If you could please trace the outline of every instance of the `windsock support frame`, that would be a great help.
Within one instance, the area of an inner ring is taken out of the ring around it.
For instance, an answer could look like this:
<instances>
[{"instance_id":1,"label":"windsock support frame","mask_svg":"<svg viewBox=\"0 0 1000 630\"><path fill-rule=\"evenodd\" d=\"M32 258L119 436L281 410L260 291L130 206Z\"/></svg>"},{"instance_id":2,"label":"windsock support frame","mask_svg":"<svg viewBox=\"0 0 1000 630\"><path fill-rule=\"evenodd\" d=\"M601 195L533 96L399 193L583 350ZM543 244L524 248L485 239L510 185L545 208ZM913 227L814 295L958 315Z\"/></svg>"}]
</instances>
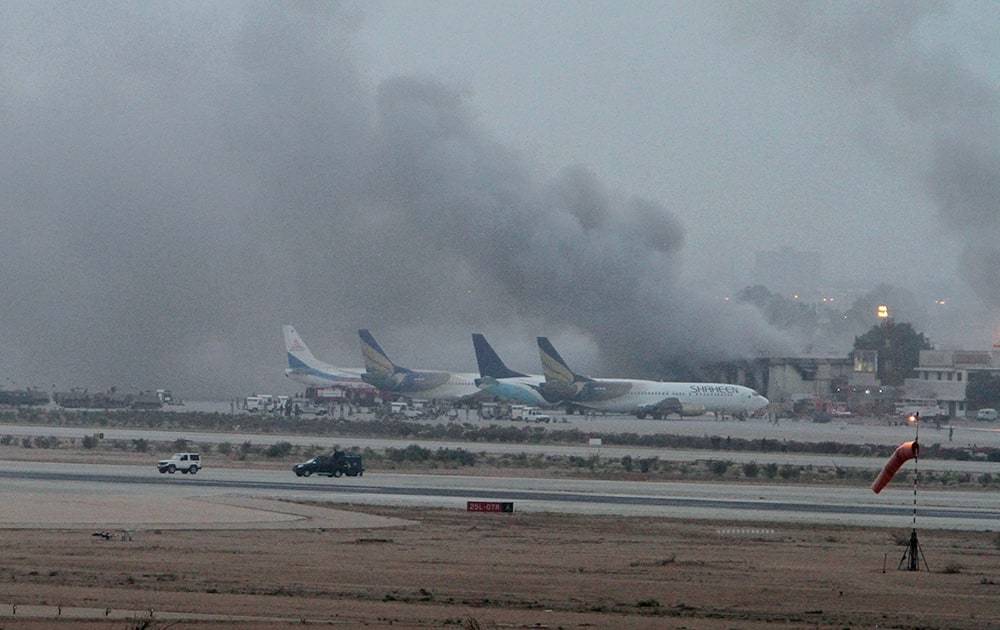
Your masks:
<instances>
[{"instance_id":1,"label":"windsock support frame","mask_svg":"<svg viewBox=\"0 0 1000 630\"><path fill-rule=\"evenodd\" d=\"M922 549L919 545L916 528L912 529L909 541L897 568L899 570L903 570L905 563L907 571L920 571L920 561L923 559L924 569L929 571L929 565L928 565Z\"/></svg>"},{"instance_id":2,"label":"windsock support frame","mask_svg":"<svg viewBox=\"0 0 1000 630\"><path fill-rule=\"evenodd\" d=\"M910 537L897 569L902 571L905 563L907 571L919 571L921 558L923 561L924 569L929 571L929 567L918 540L916 525L917 513L917 495L919 475L918 469L919 451L915 450L914 462L912 527ZM915 436L914 443L919 444L919 427L920 421L919 412L914 413Z\"/></svg>"}]
</instances>

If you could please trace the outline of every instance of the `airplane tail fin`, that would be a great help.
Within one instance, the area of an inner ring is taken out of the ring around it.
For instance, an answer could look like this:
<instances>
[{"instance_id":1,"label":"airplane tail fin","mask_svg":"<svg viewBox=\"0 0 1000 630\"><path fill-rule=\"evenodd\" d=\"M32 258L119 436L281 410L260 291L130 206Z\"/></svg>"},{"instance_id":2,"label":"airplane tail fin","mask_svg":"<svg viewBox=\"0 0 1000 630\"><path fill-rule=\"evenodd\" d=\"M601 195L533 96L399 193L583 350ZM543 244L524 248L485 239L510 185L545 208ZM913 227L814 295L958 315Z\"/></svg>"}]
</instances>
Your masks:
<instances>
[{"instance_id":1,"label":"airplane tail fin","mask_svg":"<svg viewBox=\"0 0 1000 630\"><path fill-rule=\"evenodd\" d=\"M303 341L293 326L289 325L282 326L288 363L290 369L304 369L317 364L317 360Z\"/></svg>"},{"instance_id":2,"label":"airplane tail fin","mask_svg":"<svg viewBox=\"0 0 1000 630\"><path fill-rule=\"evenodd\" d=\"M365 329L360 329L359 334L366 371L370 374L378 376L388 376L393 374L399 370L399 369L388 357L373 337L369 330Z\"/></svg>"},{"instance_id":3,"label":"airplane tail fin","mask_svg":"<svg viewBox=\"0 0 1000 630\"><path fill-rule=\"evenodd\" d=\"M575 383L590 381L591 379L573 372L556 350L547 337L538 337L537 341L544 374L546 382L569 385Z\"/></svg>"},{"instance_id":4,"label":"airplane tail fin","mask_svg":"<svg viewBox=\"0 0 1000 630\"><path fill-rule=\"evenodd\" d=\"M487 341L484 335L477 333L473 333L472 335L480 376L484 378L489 377L495 379L527 376L524 374L510 369L506 366Z\"/></svg>"}]
</instances>

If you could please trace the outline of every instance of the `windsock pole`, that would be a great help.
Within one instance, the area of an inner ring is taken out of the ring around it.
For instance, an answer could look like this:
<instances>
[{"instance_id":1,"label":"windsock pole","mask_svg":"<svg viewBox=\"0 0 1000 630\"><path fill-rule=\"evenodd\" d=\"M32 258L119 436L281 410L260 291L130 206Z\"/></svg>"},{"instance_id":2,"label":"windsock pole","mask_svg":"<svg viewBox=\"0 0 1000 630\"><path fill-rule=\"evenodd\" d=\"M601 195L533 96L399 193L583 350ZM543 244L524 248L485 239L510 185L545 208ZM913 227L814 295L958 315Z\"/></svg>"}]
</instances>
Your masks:
<instances>
[{"instance_id":1,"label":"windsock pole","mask_svg":"<svg viewBox=\"0 0 1000 630\"><path fill-rule=\"evenodd\" d=\"M913 501L912 528L915 533L916 528L917 508L917 495L919 474L918 470L919 456L919 449L914 449L914 465L913 488ZM920 423L919 412L914 412L915 438L914 443L919 444L919 425Z\"/></svg>"},{"instance_id":2,"label":"windsock pole","mask_svg":"<svg viewBox=\"0 0 1000 630\"><path fill-rule=\"evenodd\" d=\"M918 471L919 447L915 446L919 444L919 412L915 412L912 417L915 428L914 450L913 504L911 536L899 565L898 569L902 569L905 562L909 571L920 571L920 559L923 558L925 570L929 570L926 560L919 545L916 528L917 510L917 495L919 475Z\"/></svg>"}]
</instances>

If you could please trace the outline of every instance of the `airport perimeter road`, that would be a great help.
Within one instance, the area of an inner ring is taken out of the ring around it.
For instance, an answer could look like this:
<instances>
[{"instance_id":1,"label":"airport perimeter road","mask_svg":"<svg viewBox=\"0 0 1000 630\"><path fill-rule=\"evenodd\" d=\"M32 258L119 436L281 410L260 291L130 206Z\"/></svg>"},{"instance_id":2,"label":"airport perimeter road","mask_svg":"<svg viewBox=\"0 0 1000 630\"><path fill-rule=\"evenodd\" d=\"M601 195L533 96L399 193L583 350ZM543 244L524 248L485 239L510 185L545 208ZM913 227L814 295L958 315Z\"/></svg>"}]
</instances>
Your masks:
<instances>
[{"instance_id":1,"label":"airport perimeter road","mask_svg":"<svg viewBox=\"0 0 1000 630\"><path fill-rule=\"evenodd\" d=\"M646 448L637 446L602 446L555 444L514 444L412 439L367 438L266 434L91 428L0 424L0 435L27 436L51 436L80 439L100 431L106 440L130 440L142 439L158 442L171 442L181 438L198 443L218 444L222 443L239 444L246 442L263 446L283 442L305 447L314 446L326 449L355 447L376 449L403 448L414 444L431 449L463 449L475 453L549 455L619 459L625 456L636 458L658 458L665 461L727 460L739 464L750 462L786 464L798 466L832 466L878 470L885 464L885 457L852 457L837 455L715 450ZM793 434L811 436L816 439L795 438L807 442L832 441L866 443L894 445L913 438L911 427L888 427L879 430L891 433L885 440L863 440L854 432L845 432L840 440L829 439L830 425L800 422ZM1000 474L1000 463L983 460L937 460L921 458L920 467L925 470ZM751 424L735 421L722 422L702 421L695 423L680 421L670 424L670 429L685 427L693 435L729 435L735 427L752 436ZM1000 448L1000 438L985 433L996 446ZM708 431L709 427L724 430L724 433ZM926 445L930 441L921 436L921 442Z\"/></svg>"},{"instance_id":2,"label":"airport perimeter road","mask_svg":"<svg viewBox=\"0 0 1000 630\"><path fill-rule=\"evenodd\" d=\"M241 498L306 500L350 504L438 506L463 510L468 500L513 501L517 511L581 513L706 519L736 526L768 527L780 523L818 523L909 528L913 514L913 489L904 483L875 495L867 488L835 488L762 485L607 481L365 473L364 477L331 479L323 477L297 478L289 471L252 471L229 469L206 469L195 475L160 475L152 467L58 464L0 461L0 498L13 514L18 507L45 500L59 500L65 519L73 520L73 504L99 497L103 501L147 499L148 506L160 499L209 501L194 508L211 514L211 502L222 504ZM929 529L992 530L1000 526L1000 512L994 492L958 491L929 491L918 493L917 527ZM135 514L135 528L147 521L141 511ZM225 526L240 528L227 516ZM57 518L44 526L60 527ZM101 520L86 523L99 528Z\"/></svg>"}]
</instances>

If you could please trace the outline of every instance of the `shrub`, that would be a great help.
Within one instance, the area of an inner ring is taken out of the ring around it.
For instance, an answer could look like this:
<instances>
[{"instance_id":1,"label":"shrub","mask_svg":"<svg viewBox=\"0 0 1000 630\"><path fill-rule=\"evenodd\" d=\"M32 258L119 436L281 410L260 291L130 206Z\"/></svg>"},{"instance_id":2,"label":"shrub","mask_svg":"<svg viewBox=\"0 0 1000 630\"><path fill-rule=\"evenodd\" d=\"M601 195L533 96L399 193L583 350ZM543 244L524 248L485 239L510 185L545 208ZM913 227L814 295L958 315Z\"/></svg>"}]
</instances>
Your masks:
<instances>
[{"instance_id":1,"label":"shrub","mask_svg":"<svg viewBox=\"0 0 1000 630\"><path fill-rule=\"evenodd\" d=\"M780 467L779 473L782 479L790 480L798 477L801 471L799 467L789 464L785 464Z\"/></svg>"},{"instance_id":2,"label":"shrub","mask_svg":"<svg viewBox=\"0 0 1000 630\"><path fill-rule=\"evenodd\" d=\"M270 458L280 458L288 456L293 451L293 446L290 442L282 441L269 445L265 452L266 456Z\"/></svg>"},{"instance_id":3,"label":"shrub","mask_svg":"<svg viewBox=\"0 0 1000 630\"><path fill-rule=\"evenodd\" d=\"M456 464L460 466L471 467L476 465L476 455L473 453L464 449L439 448L435 455L435 459L450 464Z\"/></svg>"},{"instance_id":4,"label":"shrub","mask_svg":"<svg viewBox=\"0 0 1000 630\"><path fill-rule=\"evenodd\" d=\"M627 472L632 472L634 465L633 459L630 455L626 455L621 458L621 464L623 469Z\"/></svg>"},{"instance_id":5,"label":"shrub","mask_svg":"<svg viewBox=\"0 0 1000 630\"><path fill-rule=\"evenodd\" d=\"M712 473L717 476L724 476L732 463L730 460L713 460L709 462L709 468Z\"/></svg>"},{"instance_id":6,"label":"shrub","mask_svg":"<svg viewBox=\"0 0 1000 630\"><path fill-rule=\"evenodd\" d=\"M642 473L647 473L651 471L656 469L658 465L658 458L643 458L639 460L639 468Z\"/></svg>"},{"instance_id":7,"label":"shrub","mask_svg":"<svg viewBox=\"0 0 1000 630\"><path fill-rule=\"evenodd\" d=\"M50 448L57 448L59 445L59 439L54 436L36 436L33 440L34 447L46 449Z\"/></svg>"}]
</instances>

